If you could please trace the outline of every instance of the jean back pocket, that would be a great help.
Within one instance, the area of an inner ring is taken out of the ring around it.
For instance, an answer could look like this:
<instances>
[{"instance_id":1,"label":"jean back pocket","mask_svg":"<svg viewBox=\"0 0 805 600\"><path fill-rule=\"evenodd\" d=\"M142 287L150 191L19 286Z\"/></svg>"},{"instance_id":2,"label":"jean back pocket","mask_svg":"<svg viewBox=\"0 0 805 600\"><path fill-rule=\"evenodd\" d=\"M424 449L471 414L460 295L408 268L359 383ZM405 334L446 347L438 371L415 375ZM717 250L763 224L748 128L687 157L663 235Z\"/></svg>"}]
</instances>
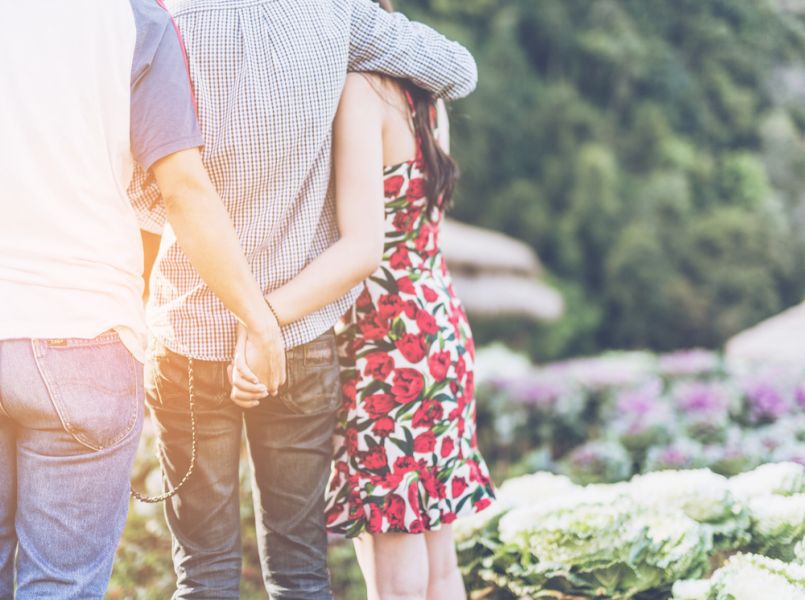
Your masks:
<instances>
[{"instance_id":1,"label":"jean back pocket","mask_svg":"<svg viewBox=\"0 0 805 600\"><path fill-rule=\"evenodd\" d=\"M48 389L51 400L65 430L77 441L88 448L97 451L116 445L128 436L135 427L144 395L142 366L130 353L115 333L110 332L92 340L75 339L61 340L33 340L34 352L39 371Z\"/></svg>"}]
</instances>

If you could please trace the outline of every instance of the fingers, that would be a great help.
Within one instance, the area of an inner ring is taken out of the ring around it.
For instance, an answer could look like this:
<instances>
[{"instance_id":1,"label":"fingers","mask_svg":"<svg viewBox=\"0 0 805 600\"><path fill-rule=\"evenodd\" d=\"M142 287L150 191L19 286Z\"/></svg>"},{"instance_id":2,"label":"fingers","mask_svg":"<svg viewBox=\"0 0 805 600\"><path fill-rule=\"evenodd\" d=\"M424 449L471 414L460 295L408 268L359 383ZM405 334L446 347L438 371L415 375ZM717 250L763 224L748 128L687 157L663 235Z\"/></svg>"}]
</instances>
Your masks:
<instances>
[{"instance_id":1,"label":"fingers","mask_svg":"<svg viewBox=\"0 0 805 600\"><path fill-rule=\"evenodd\" d=\"M245 359L245 345L243 352L236 352L233 362L234 367L238 373L240 379L253 385L255 388L258 387L267 393L266 387L260 381L251 368L247 363Z\"/></svg>"},{"instance_id":2,"label":"fingers","mask_svg":"<svg viewBox=\"0 0 805 600\"><path fill-rule=\"evenodd\" d=\"M237 367L230 365L227 370L232 387L230 398L236 405L244 409L254 408L260 404L260 400L264 399L268 394L265 386L261 384L255 384L245 379Z\"/></svg>"}]
</instances>

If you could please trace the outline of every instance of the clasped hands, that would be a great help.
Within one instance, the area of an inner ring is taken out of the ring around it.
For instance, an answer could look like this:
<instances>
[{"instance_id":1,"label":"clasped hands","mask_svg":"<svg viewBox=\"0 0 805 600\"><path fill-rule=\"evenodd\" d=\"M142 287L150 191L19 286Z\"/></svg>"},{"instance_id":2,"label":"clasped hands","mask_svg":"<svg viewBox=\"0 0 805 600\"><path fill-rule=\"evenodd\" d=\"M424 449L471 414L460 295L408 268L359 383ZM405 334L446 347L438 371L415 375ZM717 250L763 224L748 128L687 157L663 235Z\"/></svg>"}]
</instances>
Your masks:
<instances>
[{"instance_id":1,"label":"clasped hands","mask_svg":"<svg viewBox=\"0 0 805 600\"><path fill-rule=\"evenodd\" d=\"M238 327L237 339L233 361L228 368L228 374L232 389L230 397L235 404L244 409L254 408L266 397L276 395L286 379L286 360L285 349L280 327L276 320L272 318L263 323L267 323L258 329L248 328L240 323Z\"/></svg>"}]
</instances>

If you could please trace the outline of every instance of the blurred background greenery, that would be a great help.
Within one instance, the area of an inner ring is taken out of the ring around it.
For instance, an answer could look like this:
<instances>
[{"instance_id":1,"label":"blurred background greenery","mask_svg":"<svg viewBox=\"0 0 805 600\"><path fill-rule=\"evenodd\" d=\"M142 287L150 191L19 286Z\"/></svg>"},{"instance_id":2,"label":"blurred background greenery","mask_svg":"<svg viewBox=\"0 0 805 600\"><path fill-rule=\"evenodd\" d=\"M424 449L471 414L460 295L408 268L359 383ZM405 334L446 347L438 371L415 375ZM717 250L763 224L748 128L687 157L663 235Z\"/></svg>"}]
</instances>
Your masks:
<instances>
[{"instance_id":1,"label":"blurred background greenery","mask_svg":"<svg viewBox=\"0 0 805 600\"><path fill-rule=\"evenodd\" d=\"M454 107L453 151L463 169L463 179L453 215L460 220L503 231L532 245L565 295L566 318L553 325L524 327L522 322L474 324L481 341L502 338L544 360L615 348L672 349L695 346L717 347L729 336L801 300L805 291L805 238L802 234L805 185L805 27L801 2L751 0L403 0L398 7L463 41L477 56L481 75L477 93Z\"/></svg>"},{"instance_id":2,"label":"blurred background greenery","mask_svg":"<svg viewBox=\"0 0 805 600\"><path fill-rule=\"evenodd\" d=\"M452 214L457 220L504 232L532 246L545 266L547 279L565 297L565 316L554 323L536 323L515 318L472 320L480 346L499 340L537 363L625 348L662 352L700 346L717 351L728 337L804 299L805 287L805 0L397 0L398 9L467 44L478 60L481 80L476 94L452 107L452 147L464 175ZM492 384L480 393L481 435L498 477L532 470L562 459L573 468L572 447L609 430L610 415L600 413L598 396L587 394L584 404L560 402L556 406L583 406L569 428L564 412L549 417L530 399L515 405L528 414L514 423L510 386ZM109 599L168 599L173 588L169 539L158 509L139 506L134 510L121 547ZM244 473L243 512L245 558L243 599L264 598L256 556L247 478ZM365 598L350 546L332 545L333 584L341 600ZM613 481L645 468L647 448L631 449L627 439L605 440L627 445L611 462L620 468ZM159 487L152 440L143 444L135 480L153 490ZM724 439L742 424L739 411L724 429ZM610 445L599 448L602 464L610 459ZM494 446L508 430L511 439L505 447ZM764 461L760 454L746 465Z\"/></svg>"}]
</instances>

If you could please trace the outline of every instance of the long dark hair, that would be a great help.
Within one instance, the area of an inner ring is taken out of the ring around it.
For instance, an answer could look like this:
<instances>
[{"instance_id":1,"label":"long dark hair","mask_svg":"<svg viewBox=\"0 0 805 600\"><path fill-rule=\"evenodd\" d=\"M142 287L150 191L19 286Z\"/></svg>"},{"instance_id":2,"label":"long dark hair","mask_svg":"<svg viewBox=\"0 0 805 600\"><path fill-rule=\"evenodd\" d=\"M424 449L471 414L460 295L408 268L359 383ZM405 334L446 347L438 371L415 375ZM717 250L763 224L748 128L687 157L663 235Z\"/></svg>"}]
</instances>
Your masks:
<instances>
[{"instance_id":1,"label":"long dark hair","mask_svg":"<svg viewBox=\"0 0 805 600\"><path fill-rule=\"evenodd\" d=\"M408 81L400 81L401 85L410 95L413 101L413 122L415 134L421 145L422 157L425 166L426 176L425 189L428 200L428 216L434 216L438 210L446 208L450 205L459 175L459 169L456 163L448 153L442 148L433 131L433 112L436 100L433 95ZM381 7L390 12L395 11L391 0L378 0Z\"/></svg>"}]
</instances>

